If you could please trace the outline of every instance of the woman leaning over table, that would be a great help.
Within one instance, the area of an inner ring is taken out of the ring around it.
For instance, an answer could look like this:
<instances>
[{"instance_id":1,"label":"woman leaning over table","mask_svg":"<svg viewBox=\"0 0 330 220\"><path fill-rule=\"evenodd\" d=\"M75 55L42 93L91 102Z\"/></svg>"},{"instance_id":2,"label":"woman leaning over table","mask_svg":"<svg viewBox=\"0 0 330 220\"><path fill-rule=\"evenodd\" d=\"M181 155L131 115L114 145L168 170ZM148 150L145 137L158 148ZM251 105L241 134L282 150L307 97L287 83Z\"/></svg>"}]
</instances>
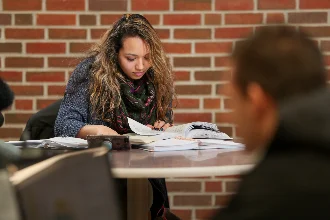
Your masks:
<instances>
[{"instance_id":1,"label":"woman leaning over table","mask_svg":"<svg viewBox=\"0 0 330 220\"><path fill-rule=\"evenodd\" d=\"M124 15L114 23L112 29L106 32L99 43L93 46L85 59L74 70L67 85L64 97L55 124L55 136L68 136L84 138L88 135L114 135L132 132L129 127L127 116L141 123L152 127L165 129L171 125L173 118L171 105L174 93L172 69L164 51L160 40L156 32L146 18L137 14ZM152 219L165 215L170 215L165 179L149 179L153 189L153 204L150 208Z\"/></svg>"}]
</instances>

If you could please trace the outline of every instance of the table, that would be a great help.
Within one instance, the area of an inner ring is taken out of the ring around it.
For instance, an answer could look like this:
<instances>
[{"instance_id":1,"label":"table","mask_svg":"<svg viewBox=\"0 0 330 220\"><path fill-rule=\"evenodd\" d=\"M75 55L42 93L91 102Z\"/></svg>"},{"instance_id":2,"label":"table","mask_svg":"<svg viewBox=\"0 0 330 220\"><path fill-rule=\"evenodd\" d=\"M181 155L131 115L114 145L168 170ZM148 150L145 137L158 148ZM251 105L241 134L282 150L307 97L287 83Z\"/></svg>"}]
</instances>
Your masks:
<instances>
[{"instance_id":1,"label":"table","mask_svg":"<svg viewBox=\"0 0 330 220\"><path fill-rule=\"evenodd\" d=\"M149 210L151 191L147 178L189 177L216 176L235 175L244 173L250 170L254 165L257 159L255 156L250 154L243 150L214 149L206 150L173 151L169 152L149 152L138 149L133 149L129 151L114 151L110 152L109 156L112 167L112 173L117 178L128 178L128 198L134 198L140 203L135 203L132 199L128 199L128 219L143 220L148 219L146 210Z\"/></svg>"}]
</instances>

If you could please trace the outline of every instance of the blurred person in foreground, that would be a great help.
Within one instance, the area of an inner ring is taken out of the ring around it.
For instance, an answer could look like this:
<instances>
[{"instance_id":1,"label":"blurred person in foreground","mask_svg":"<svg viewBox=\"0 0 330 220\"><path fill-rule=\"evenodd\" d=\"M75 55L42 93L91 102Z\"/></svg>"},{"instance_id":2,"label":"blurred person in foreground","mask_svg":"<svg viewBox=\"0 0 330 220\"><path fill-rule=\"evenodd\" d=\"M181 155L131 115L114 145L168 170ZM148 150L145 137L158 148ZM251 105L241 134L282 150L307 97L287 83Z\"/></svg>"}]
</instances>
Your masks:
<instances>
[{"instance_id":1,"label":"blurred person in foreground","mask_svg":"<svg viewBox=\"0 0 330 220\"><path fill-rule=\"evenodd\" d=\"M235 106L235 119L241 131L247 150L252 151L260 156L255 168L243 177L237 193L231 200L226 208L220 210L214 218L219 220L236 219L330 219L330 94L326 87L326 72L322 55L316 44L304 33L288 26L266 26L259 29L233 52L233 63L232 96Z\"/></svg>"}]
</instances>

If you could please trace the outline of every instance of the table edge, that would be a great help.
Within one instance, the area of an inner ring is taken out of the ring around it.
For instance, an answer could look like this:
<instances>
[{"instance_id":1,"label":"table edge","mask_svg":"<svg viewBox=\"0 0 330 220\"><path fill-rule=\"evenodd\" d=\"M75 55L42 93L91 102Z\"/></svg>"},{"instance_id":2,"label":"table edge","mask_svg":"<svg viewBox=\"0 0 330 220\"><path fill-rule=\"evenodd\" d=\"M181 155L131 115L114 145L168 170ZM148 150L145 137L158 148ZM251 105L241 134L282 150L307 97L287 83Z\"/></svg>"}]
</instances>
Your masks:
<instances>
[{"instance_id":1,"label":"table edge","mask_svg":"<svg viewBox=\"0 0 330 220\"><path fill-rule=\"evenodd\" d=\"M165 168L111 168L112 173L115 178L158 178L181 177L194 177L217 176L221 176L236 175L243 174L251 170L255 165L251 164L252 165L241 165L221 166L199 167L187 167Z\"/></svg>"}]
</instances>

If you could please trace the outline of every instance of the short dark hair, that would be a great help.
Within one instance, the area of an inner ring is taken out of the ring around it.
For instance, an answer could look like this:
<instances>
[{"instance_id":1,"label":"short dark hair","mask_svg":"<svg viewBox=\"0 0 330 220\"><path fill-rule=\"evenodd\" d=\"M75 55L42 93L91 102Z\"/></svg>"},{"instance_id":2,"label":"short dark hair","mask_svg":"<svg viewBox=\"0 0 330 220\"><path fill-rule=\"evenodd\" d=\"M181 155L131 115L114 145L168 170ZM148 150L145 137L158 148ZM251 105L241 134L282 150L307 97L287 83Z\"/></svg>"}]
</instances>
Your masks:
<instances>
[{"instance_id":1,"label":"short dark hair","mask_svg":"<svg viewBox=\"0 0 330 220\"><path fill-rule=\"evenodd\" d=\"M322 54L317 45L307 34L302 31L298 30L294 27L284 25L282 26L264 26L259 28L247 39L238 44L233 53L233 59L236 67L234 77L234 81L239 87L242 93L246 94L247 87L250 83L254 82L260 85L266 93L270 95L276 101L281 101L286 98L297 95L301 95L326 86L326 72Z\"/></svg>"}]
</instances>

